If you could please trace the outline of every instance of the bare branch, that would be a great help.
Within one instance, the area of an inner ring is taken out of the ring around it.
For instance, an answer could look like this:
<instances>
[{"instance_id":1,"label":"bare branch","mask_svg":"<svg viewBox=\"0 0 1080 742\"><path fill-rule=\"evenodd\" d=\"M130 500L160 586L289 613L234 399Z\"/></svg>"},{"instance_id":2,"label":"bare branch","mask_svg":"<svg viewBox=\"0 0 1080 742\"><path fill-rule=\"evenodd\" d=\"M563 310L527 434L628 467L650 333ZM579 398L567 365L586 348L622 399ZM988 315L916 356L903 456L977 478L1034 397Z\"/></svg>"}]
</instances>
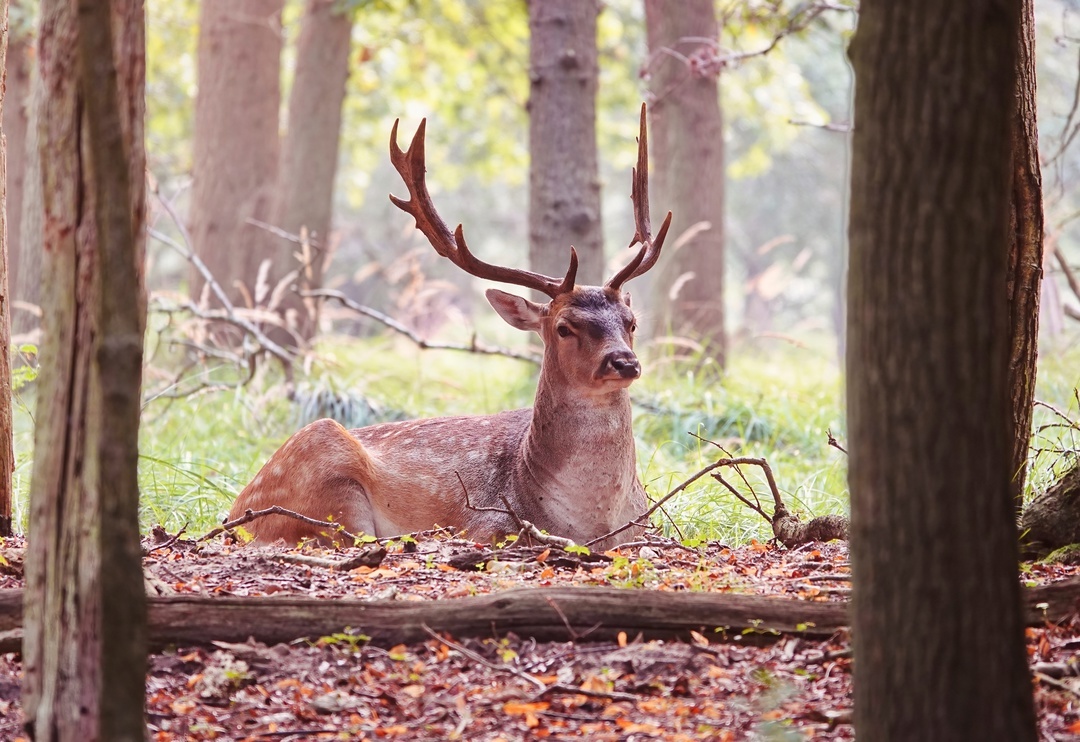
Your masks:
<instances>
[{"instance_id":1,"label":"bare branch","mask_svg":"<svg viewBox=\"0 0 1080 742\"><path fill-rule=\"evenodd\" d=\"M356 302L339 291L327 289L300 291L301 296L336 300L349 309L376 321L410 340L421 349L453 350L481 354L502 356L532 363L539 364L541 359L538 355L485 344L473 337L471 344L442 343L428 341L397 320L379 311Z\"/></svg>"}]
</instances>

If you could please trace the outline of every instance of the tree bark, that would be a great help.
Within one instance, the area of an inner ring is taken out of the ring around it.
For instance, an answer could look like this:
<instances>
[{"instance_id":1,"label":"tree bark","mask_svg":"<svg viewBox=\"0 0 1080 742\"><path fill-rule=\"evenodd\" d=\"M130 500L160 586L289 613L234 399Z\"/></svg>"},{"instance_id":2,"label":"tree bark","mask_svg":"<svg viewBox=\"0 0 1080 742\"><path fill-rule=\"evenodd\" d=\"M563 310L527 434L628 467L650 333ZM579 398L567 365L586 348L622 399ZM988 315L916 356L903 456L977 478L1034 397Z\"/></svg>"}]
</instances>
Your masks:
<instances>
[{"instance_id":1,"label":"tree bark","mask_svg":"<svg viewBox=\"0 0 1080 742\"><path fill-rule=\"evenodd\" d=\"M570 245L575 246L579 257L578 283L599 285L604 279L603 240L595 124L598 81L597 19L601 4L595 0L529 0L530 53L529 141L530 153L529 258L532 271L559 277L567 272Z\"/></svg>"},{"instance_id":2,"label":"tree bark","mask_svg":"<svg viewBox=\"0 0 1080 742\"><path fill-rule=\"evenodd\" d=\"M195 103L194 134L194 174L190 222L194 250L237 305L248 303L235 283L242 282L253 293L259 267L274 242L265 231L246 223L249 218L269 221L278 166L280 89L281 19L283 0L201 0L197 68L198 94ZM201 273L191 270L191 295L198 300L205 284Z\"/></svg>"},{"instance_id":3,"label":"tree bark","mask_svg":"<svg viewBox=\"0 0 1080 742\"><path fill-rule=\"evenodd\" d=\"M1008 383L1011 396L1012 452L1012 491L1017 512L1021 511L1027 468L1035 390L1039 315L1043 258L1044 222L1041 173L1038 144L1036 93L1035 34L1033 0L1022 0L1016 63L1015 102L1012 119L1012 167L1011 240L1008 268L1009 330L1009 362Z\"/></svg>"},{"instance_id":4,"label":"tree bark","mask_svg":"<svg viewBox=\"0 0 1080 742\"><path fill-rule=\"evenodd\" d=\"M6 128L7 118L2 115L10 103L6 99L5 86L0 86L0 537L12 535L12 477L14 466L12 404L12 384L10 358L11 293L9 282L8 259L9 250L7 206L7 153ZM8 0L0 0L0 68L6 71L9 35Z\"/></svg>"},{"instance_id":5,"label":"tree bark","mask_svg":"<svg viewBox=\"0 0 1080 742\"><path fill-rule=\"evenodd\" d=\"M928 0L900 5L884 0L864 0L850 54L857 77L851 194L847 383L854 595L855 719L859 737L874 740L1035 739L1034 714L1018 596L1017 540L1011 484L1006 285L1011 116L1018 17L1015 5L964 0L944 5Z\"/></svg>"},{"instance_id":6,"label":"tree bark","mask_svg":"<svg viewBox=\"0 0 1080 742\"><path fill-rule=\"evenodd\" d=\"M324 264L330 256L329 238L332 220L333 196L339 149L342 107L345 98L353 16L337 7L335 0L308 0L297 45L296 72L289 99L287 134L284 141L273 223L290 234L299 234L304 227L311 242L311 259L304 267L292 257L302 247L279 237L276 241L274 274L270 284L291 270L303 268L297 283L305 290L321 288ZM304 340L310 340L316 333L318 324L317 303L311 299L307 307L298 294L290 292L281 303L286 320Z\"/></svg>"},{"instance_id":7,"label":"tree bark","mask_svg":"<svg viewBox=\"0 0 1080 742\"><path fill-rule=\"evenodd\" d=\"M145 605L138 526L137 443L145 301L141 283L145 214L143 122L144 118L145 24L142 0L46 0L42 3L40 33L42 97L40 143L44 201L45 307L27 559L24 706L29 731L35 740L143 740L146 732L142 714L145 691Z\"/></svg>"},{"instance_id":8,"label":"tree bark","mask_svg":"<svg viewBox=\"0 0 1080 742\"><path fill-rule=\"evenodd\" d=\"M657 314L656 332L687 336L703 344L706 355L723 368L726 348L723 300L724 264L724 170L723 129L717 76L695 62L696 56L711 52L712 46L700 39L717 40L719 31L712 0L645 0L650 52L649 81L655 162L656 204L670 204L674 213L671 231L673 241L698 221L710 224L676 251L668 251L655 278L653 304ZM675 50L690 60L689 64L660 51L664 49Z\"/></svg>"}]
</instances>

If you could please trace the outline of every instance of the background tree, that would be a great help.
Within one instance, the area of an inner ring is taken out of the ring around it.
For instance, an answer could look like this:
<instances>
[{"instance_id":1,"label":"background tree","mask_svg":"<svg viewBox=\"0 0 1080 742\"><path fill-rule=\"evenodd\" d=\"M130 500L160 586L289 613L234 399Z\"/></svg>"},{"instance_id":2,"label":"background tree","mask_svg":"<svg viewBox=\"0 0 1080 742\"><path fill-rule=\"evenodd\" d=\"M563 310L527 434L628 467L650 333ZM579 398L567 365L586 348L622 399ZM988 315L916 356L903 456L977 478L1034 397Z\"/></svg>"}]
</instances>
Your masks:
<instances>
[{"instance_id":1,"label":"background tree","mask_svg":"<svg viewBox=\"0 0 1080 742\"><path fill-rule=\"evenodd\" d=\"M14 467L14 455L12 443L12 393L10 355L10 319L11 295L8 270L7 191L6 126L0 123L0 537L12 535L12 475ZM0 0L0 69L5 68L9 47L8 41L10 29L7 0ZM3 86L0 86L0 122L7 122L3 114L8 103Z\"/></svg>"},{"instance_id":2,"label":"background tree","mask_svg":"<svg viewBox=\"0 0 1080 742\"><path fill-rule=\"evenodd\" d=\"M236 288L236 282L254 285L262 259L274 257L276 271L282 261L294 268L291 246L272 256L264 248L273 244L266 232L247 223L248 218L269 221L278 169L280 88L281 16L284 0L201 0L197 65L198 92L194 113L194 177L189 218L194 249L235 303L244 305L244 293ZM204 283L201 273L191 271L191 294L198 298Z\"/></svg>"},{"instance_id":3,"label":"background tree","mask_svg":"<svg viewBox=\"0 0 1080 742\"><path fill-rule=\"evenodd\" d=\"M1007 211L1018 12L1009 4L917 2L907 4L862 0L858 31L850 51L857 79L851 194L847 380L852 510L853 634L855 657L855 721L860 737L876 740L1035 739L1034 716L1020 610L1010 440L1006 302L1001 301L1009 242Z\"/></svg>"},{"instance_id":4,"label":"background tree","mask_svg":"<svg viewBox=\"0 0 1080 742\"><path fill-rule=\"evenodd\" d=\"M303 261L299 284L306 288L320 287L325 263L329 256L335 175L337 171L342 110L348 77L352 16L334 0L307 0L297 45L296 69L289 99L287 131L284 141L272 223L290 234L299 234L305 228L313 246L311 259ZM304 339L311 339L317 328L316 304L312 303L310 312L295 293L291 293L284 303L286 311L291 308L297 311L293 325ZM301 268L301 262L288 259L301 248L289 240L282 240L274 251L276 272L271 281L294 269Z\"/></svg>"},{"instance_id":5,"label":"background tree","mask_svg":"<svg viewBox=\"0 0 1080 742\"><path fill-rule=\"evenodd\" d=\"M674 214L671 232L676 239L692 226L705 221L707 228L697 230L678 250L669 249L655 279L652 303L660 331L687 336L703 344L707 354L722 367L725 360L724 307L724 149L717 69L703 63L715 53L719 30L712 0L645 0L645 11L649 50L649 83L654 161L654 204L670 204Z\"/></svg>"},{"instance_id":6,"label":"background tree","mask_svg":"<svg viewBox=\"0 0 1080 742\"><path fill-rule=\"evenodd\" d=\"M529 143L530 159L529 200L529 262L532 270L550 276L565 274L570 244L576 247L579 258L579 283L600 284L603 279L603 242L595 123L598 80L597 21L600 5L596 0L529 0L530 55L529 60Z\"/></svg>"},{"instance_id":7,"label":"background tree","mask_svg":"<svg viewBox=\"0 0 1080 742\"><path fill-rule=\"evenodd\" d=\"M141 288L145 216L143 122L144 116L145 22L142 0L43 0L40 27L42 98L40 141L44 200L45 314L28 546L26 560L23 712L35 740L143 740L146 734L142 711L145 691L145 604L138 525L137 448L145 303Z\"/></svg>"},{"instance_id":8,"label":"background tree","mask_svg":"<svg viewBox=\"0 0 1080 742\"><path fill-rule=\"evenodd\" d=\"M21 245L21 231L28 125L28 107L30 96L34 37L25 1L12 3L8 27L8 48L5 66L5 86L2 122L6 141L7 174L6 178L8 278L15 299L24 299L14 291L19 282L19 264Z\"/></svg>"}]
</instances>

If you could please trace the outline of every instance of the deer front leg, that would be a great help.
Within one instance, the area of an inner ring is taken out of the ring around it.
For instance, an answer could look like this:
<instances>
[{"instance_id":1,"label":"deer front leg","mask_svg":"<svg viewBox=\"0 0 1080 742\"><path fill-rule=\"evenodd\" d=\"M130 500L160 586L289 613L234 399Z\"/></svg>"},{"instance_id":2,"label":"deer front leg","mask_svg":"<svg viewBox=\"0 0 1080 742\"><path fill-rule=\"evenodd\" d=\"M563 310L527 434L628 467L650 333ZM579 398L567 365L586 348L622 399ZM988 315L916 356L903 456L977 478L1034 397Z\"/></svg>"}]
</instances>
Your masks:
<instances>
[{"instance_id":1,"label":"deer front leg","mask_svg":"<svg viewBox=\"0 0 1080 742\"><path fill-rule=\"evenodd\" d=\"M376 478L376 464L368 452L344 427L331 419L322 419L308 425L296 433L272 455L256 476L239 495L229 514L229 520L241 517L248 509L256 511L276 505L317 520L332 519L354 534L376 532L376 519L368 494ZM266 543L280 540L293 545L306 537L328 544L333 540L333 533L292 518L274 515L257 519L247 526L257 541Z\"/></svg>"}]
</instances>

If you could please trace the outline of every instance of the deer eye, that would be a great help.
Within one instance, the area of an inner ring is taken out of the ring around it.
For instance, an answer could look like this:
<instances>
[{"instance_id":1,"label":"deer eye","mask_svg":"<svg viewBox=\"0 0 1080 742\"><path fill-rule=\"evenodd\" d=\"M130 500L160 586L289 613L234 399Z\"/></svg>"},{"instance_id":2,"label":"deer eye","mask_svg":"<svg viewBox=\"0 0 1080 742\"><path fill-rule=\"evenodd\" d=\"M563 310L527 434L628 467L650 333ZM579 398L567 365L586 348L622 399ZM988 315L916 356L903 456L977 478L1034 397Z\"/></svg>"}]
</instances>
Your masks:
<instances>
[{"instance_id":1,"label":"deer eye","mask_svg":"<svg viewBox=\"0 0 1080 742\"><path fill-rule=\"evenodd\" d=\"M565 338L570 336L573 334L571 330L566 324L561 324L557 326L556 330L559 336Z\"/></svg>"},{"instance_id":2,"label":"deer eye","mask_svg":"<svg viewBox=\"0 0 1080 742\"><path fill-rule=\"evenodd\" d=\"M637 328L637 324L636 322L632 322L629 328L629 331L631 334L636 332Z\"/></svg>"}]
</instances>

